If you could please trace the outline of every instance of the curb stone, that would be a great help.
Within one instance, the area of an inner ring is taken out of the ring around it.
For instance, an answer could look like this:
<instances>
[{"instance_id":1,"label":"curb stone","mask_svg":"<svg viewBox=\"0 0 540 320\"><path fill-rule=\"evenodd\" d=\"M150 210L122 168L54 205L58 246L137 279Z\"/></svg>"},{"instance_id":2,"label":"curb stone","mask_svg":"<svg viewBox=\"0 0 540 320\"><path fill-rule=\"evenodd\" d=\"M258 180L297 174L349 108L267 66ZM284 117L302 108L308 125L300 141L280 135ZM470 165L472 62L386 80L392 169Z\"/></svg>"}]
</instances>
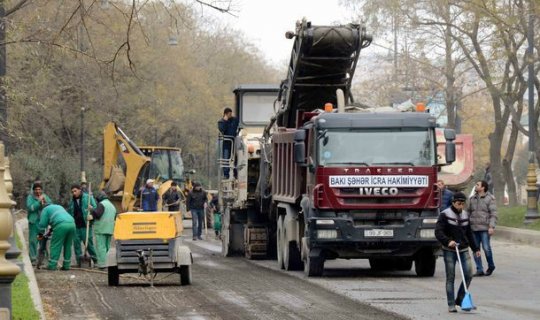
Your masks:
<instances>
[{"instance_id":1,"label":"curb stone","mask_svg":"<svg viewBox=\"0 0 540 320\"><path fill-rule=\"evenodd\" d=\"M494 239L502 239L513 242L536 246L540 245L540 231L516 228L509 227L497 226L495 230Z\"/></svg>"},{"instance_id":2,"label":"curb stone","mask_svg":"<svg viewBox=\"0 0 540 320\"><path fill-rule=\"evenodd\" d=\"M24 230L28 228L28 222L26 218L22 218L24 219L17 220L15 224L17 233L22 244L21 253L22 258L24 266L24 272L27 277L29 281L28 283L32 300L37 311L39 312L41 320L45 320L46 319L39 289L32 264L28 255L28 251L27 244L24 234Z\"/></svg>"}]
</instances>

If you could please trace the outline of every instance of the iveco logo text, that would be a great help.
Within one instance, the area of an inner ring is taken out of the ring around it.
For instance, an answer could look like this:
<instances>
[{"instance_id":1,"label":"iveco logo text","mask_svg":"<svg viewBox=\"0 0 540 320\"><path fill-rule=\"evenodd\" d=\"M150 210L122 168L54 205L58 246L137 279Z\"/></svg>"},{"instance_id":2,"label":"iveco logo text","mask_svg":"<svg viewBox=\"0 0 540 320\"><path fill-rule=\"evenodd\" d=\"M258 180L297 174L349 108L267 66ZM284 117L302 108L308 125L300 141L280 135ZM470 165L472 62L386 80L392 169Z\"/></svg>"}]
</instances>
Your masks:
<instances>
[{"instance_id":1,"label":"iveco logo text","mask_svg":"<svg viewBox=\"0 0 540 320\"><path fill-rule=\"evenodd\" d=\"M372 188L367 187L361 188L363 187L359 188L359 194L362 195L386 195L384 196L391 195L397 195L398 193L398 189L396 188L385 188L387 187L380 188L376 187Z\"/></svg>"}]
</instances>

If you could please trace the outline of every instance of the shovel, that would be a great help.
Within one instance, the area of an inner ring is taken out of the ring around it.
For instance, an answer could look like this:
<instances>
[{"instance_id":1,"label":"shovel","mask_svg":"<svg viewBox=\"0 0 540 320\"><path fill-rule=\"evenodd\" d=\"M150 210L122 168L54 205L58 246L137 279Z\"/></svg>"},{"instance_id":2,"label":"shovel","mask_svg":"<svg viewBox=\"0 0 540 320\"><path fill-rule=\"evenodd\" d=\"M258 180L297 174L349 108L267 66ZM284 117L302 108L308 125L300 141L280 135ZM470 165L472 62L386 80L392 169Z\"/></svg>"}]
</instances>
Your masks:
<instances>
[{"instance_id":1,"label":"shovel","mask_svg":"<svg viewBox=\"0 0 540 320\"><path fill-rule=\"evenodd\" d=\"M462 310L466 311L470 311L474 309L475 309L470 292L468 291L463 269L463 267L460 256L458 246L459 248L459 244L456 244L456 252L458 259L460 269L465 293L460 306Z\"/></svg>"},{"instance_id":2,"label":"shovel","mask_svg":"<svg viewBox=\"0 0 540 320\"><path fill-rule=\"evenodd\" d=\"M88 254L89 233L90 222L87 218L86 220L86 232L85 245L85 249L84 254L81 260L84 260L86 263L87 261L89 266L91 269L93 261L92 260ZM91 200L90 196L91 197L93 197L93 195L91 189L91 183L89 183L89 205ZM90 214L91 214L91 212L87 213Z\"/></svg>"}]
</instances>

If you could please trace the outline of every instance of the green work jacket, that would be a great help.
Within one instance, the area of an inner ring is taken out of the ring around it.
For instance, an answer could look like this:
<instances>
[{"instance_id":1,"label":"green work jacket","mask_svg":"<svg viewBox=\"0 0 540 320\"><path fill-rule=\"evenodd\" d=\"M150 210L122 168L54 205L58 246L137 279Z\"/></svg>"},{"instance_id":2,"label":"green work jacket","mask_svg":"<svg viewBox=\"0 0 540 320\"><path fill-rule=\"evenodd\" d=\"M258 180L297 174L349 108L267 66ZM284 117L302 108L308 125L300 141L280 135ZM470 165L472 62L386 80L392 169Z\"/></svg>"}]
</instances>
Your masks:
<instances>
[{"instance_id":1,"label":"green work jacket","mask_svg":"<svg viewBox=\"0 0 540 320\"><path fill-rule=\"evenodd\" d=\"M40 219L39 224L39 229L41 233L44 233L48 225L51 225L54 231L55 226L59 225L61 223L66 222L70 222L74 224L74 219L62 206L58 205L48 205L42 210Z\"/></svg>"},{"instance_id":2,"label":"green work jacket","mask_svg":"<svg viewBox=\"0 0 540 320\"><path fill-rule=\"evenodd\" d=\"M26 201L27 215L28 223L31 224L35 224L39 222L39 216L42 209L43 208L40 200L32 193L27 196ZM45 199L46 203L52 204L52 202L50 198L45 194L43 194L43 195Z\"/></svg>"},{"instance_id":3,"label":"green work jacket","mask_svg":"<svg viewBox=\"0 0 540 320\"><path fill-rule=\"evenodd\" d=\"M112 203L107 199L103 199L99 204L97 210L103 210L102 214L99 218L94 214L94 221L93 225L95 234L106 234L113 235L116 213L116 209ZM104 208L99 208L101 204Z\"/></svg>"}]
</instances>

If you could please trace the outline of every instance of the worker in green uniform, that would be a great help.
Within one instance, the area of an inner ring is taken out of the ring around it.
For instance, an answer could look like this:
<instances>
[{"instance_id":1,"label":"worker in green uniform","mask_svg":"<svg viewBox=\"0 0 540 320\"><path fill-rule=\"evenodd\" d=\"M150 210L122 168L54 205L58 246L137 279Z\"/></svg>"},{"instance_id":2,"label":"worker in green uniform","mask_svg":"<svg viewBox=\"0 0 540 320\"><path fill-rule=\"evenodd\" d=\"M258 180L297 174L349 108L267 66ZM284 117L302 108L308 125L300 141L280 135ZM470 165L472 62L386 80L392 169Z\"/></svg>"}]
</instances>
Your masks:
<instances>
[{"instance_id":1,"label":"worker in green uniform","mask_svg":"<svg viewBox=\"0 0 540 320\"><path fill-rule=\"evenodd\" d=\"M42 211L39 222L39 230L38 239L42 238L45 231L48 226L51 225L53 232L50 247L50 252L48 268L50 270L57 270L58 260L63 248L64 258L62 266L62 270L69 270L71 265L71 251L73 240L75 236L75 223L73 218L61 205L46 204Z\"/></svg>"},{"instance_id":2,"label":"worker in green uniform","mask_svg":"<svg viewBox=\"0 0 540 320\"><path fill-rule=\"evenodd\" d=\"M43 191L41 183L34 183L32 187L32 193L27 195L26 202L27 213L29 236L29 256L31 261L33 265L35 265L37 257L38 240L37 238L39 230L38 223L39 225L39 218L42 208L47 204L52 204L51 200Z\"/></svg>"},{"instance_id":3,"label":"worker in green uniform","mask_svg":"<svg viewBox=\"0 0 540 320\"><path fill-rule=\"evenodd\" d=\"M91 214L89 218L89 213L97 207L95 200L88 193L84 193L80 185L75 184L71 186L72 198L68 207L69 214L71 214L75 221L76 229L76 233L73 245L76 256L77 265L81 267L81 259L83 256L83 252L81 249L81 242L84 247L86 239L86 233L87 221L92 219ZM93 243L93 232L91 224L89 222L88 225L89 229L88 246L87 250L95 264L97 262L97 258Z\"/></svg>"},{"instance_id":4,"label":"worker in green uniform","mask_svg":"<svg viewBox=\"0 0 540 320\"><path fill-rule=\"evenodd\" d=\"M97 208L92 213L94 234L96 239L97 267L104 270L107 266L107 254L110 248L111 239L113 234L116 215L117 211L113 204L109 200L105 192L101 191L97 196L98 203Z\"/></svg>"}]
</instances>

